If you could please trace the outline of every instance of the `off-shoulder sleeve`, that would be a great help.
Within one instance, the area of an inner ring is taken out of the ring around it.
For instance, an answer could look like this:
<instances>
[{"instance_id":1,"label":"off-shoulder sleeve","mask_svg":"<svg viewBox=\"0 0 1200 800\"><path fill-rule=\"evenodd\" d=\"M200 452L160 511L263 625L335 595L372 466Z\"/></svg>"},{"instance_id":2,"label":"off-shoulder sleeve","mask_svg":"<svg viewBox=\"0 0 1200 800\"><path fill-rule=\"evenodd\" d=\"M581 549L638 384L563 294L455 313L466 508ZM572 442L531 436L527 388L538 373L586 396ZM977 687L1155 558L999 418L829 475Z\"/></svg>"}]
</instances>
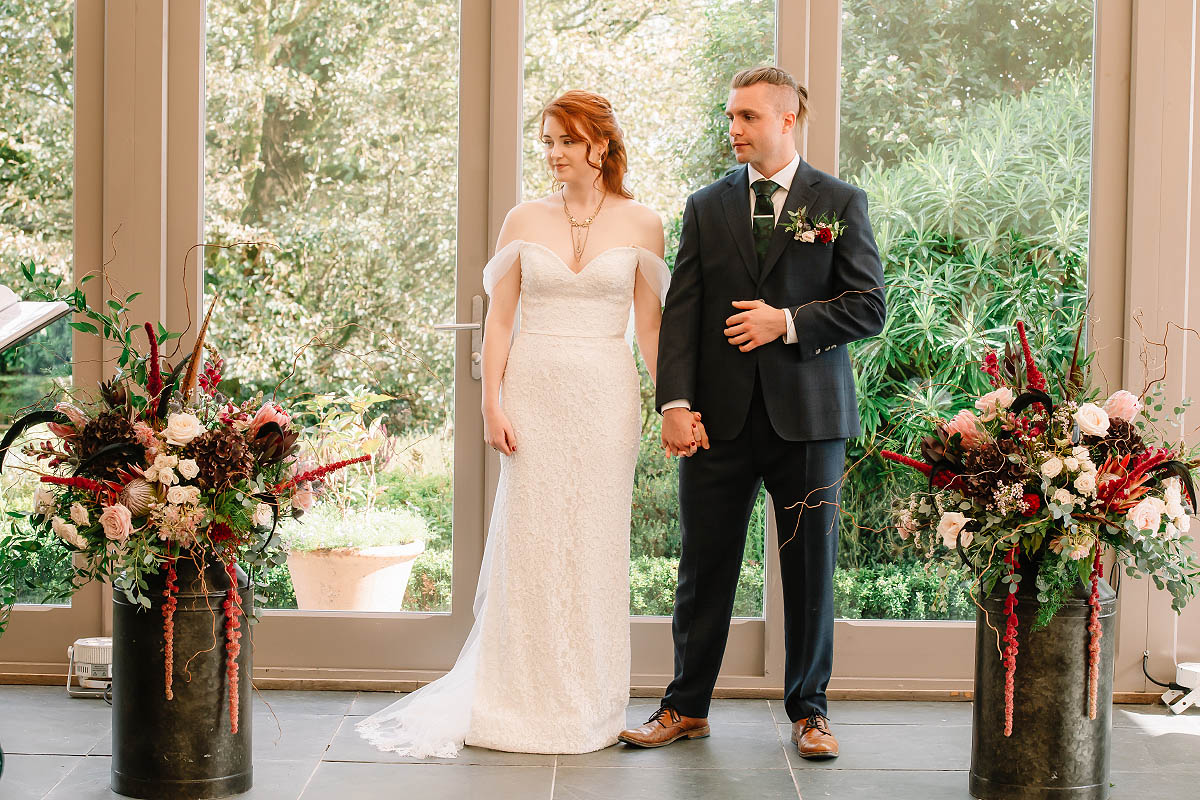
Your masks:
<instances>
[{"instance_id":1,"label":"off-shoulder sleeve","mask_svg":"<svg viewBox=\"0 0 1200 800\"><path fill-rule=\"evenodd\" d=\"M490 297L495 287L500 281L513 267L519 263L522 240L514 240L499 250L485 266L483 273L483 282L484 290Z\"/></svg>"},{"instance_id":2,"label":"off-shoulder sleeve","mask_svg":"<svg viewBox=\"0 0 1200 800\"><path fill-rule=\"evenodd\" d=\"M659 296L660 304L664 304L671 279L670 272L665 261L649 250L641 247L635 247L638 254L638 272L645 278L652 289Z\"/></svg>"}]
</instances>

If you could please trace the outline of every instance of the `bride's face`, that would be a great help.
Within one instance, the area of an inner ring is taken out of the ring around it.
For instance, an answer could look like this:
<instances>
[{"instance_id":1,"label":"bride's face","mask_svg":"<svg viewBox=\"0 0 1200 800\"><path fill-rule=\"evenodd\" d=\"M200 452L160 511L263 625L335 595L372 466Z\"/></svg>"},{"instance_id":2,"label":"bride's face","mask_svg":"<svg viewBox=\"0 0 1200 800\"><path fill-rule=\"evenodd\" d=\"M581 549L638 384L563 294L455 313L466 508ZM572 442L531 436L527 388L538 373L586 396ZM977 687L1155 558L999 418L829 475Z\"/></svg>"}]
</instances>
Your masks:
<instances>
[{"instance_id":1,"label":"bride's face","mask_svg":"<svg viewBox=\"0 0 1200 800\"><path fill-rule=\"evenodd\" d=\"M543 119L542 132L542 142L547 163L554 178L562 183L593 182L599 171L588 163L589 142L581 137L573 137L556 116L548 115ZM595 163L600 161L596 146L591 144L591 159Z\"/></svg>"}]
</instances>

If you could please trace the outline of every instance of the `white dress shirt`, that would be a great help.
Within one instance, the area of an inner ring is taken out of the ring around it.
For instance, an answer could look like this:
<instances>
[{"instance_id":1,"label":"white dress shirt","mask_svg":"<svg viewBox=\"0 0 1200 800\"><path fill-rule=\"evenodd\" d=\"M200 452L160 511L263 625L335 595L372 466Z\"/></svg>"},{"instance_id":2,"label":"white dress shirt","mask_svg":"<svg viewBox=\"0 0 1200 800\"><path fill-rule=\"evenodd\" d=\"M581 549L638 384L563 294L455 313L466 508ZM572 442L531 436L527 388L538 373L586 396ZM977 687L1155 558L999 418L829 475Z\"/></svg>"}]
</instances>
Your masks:
<instances>
[{"instance_id":1,"label":"white dress shirt","mask_svg":"<svg viewBox=\"0 0 1200 800\"><path fill-rule=\"evenodd\" d=\"M789 163L769 178L779 186L771 196L776 224L786 202L787 196L800 160L797 152ZM753 186L755 182L765 177L752 165L748 165L749 196L751 216L755 206L756 198ZM795 344L797 340L794 322L787 308L779 310L785 316L786 332L783 340L785 344ZM690 409L690 401L683 399L666 402L662 407L663 412L672 408L680 407Z\"/></svg>"}]
</instances>

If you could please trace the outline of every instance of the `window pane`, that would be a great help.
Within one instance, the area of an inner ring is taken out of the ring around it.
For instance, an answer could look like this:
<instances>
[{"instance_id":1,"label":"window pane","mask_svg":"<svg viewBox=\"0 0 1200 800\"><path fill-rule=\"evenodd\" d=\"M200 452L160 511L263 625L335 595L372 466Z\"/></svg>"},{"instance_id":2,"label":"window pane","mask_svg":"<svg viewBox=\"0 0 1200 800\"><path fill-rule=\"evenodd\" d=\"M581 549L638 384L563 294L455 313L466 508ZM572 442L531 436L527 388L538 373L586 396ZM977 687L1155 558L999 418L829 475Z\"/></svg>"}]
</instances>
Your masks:
<instances>
[{"instance_id":1,"label":"window pane","mask_svg":"<svg viewBox=\"0 0 1200 800\"><path fill-rule=\"evenodd\" d=\"M892 528L889 500L915 489L918 475L881 462L876 454L883 447L919 457L919 440L934 418L948 419L991 388L978 365L985 350L1007 341L1017 318L1035 322L1038 351L1055 363L1069 357L1086 296L1091 133L1093 3L1081 0L1053 3L944 0L902 4L844 0L840 176L867 190L871 219L885 267L889 312L884 334L853 348L865 434L847 453L853 469L844 492L845 517L834 589L839 616L923 619L974 618L975 608L963 584L966 572L939 573L915 560ZM871 455L864 457L863 442L872 442Z\"/></svg>"},{"instance_id":2,"label":"window pane","mask_svg":"<svg viewBox=\"0 0 1200 800\"><path fill-rule=\"evenodd\" d=\"M552 187L539 140L541 107L567 89L584 89L602 94L613 104L625 137L629 166L627 182L636 199L660 213L667 231L666 261L673 266L683 206L688 195L722 176L735 162L727 142L724 109L730 78L741 68L773 61L775 0L671 0L650 6L630 0L606 2L601 13L586 0L525 0L523 191L525 200L545 196ZM653 388L643 371L644 426L634 491L631 539L631 614L671 615L673 605L680 545L676 464L661 453L659 419L654 409ZM762 616L764 506L761 496L752 517L734 612L738 616Z\"/></svg>"},{"instance_id":3,"label":"window pane","mask_svg":"<svg viewBox=\"0 0 1200 800\"><path fill-rule=\"evenodd\" d=\"M72 279L73 192L73 85L74 3L69 0L26 0L11 3L0 21L0 199L0 282L25 297L32 286L22 277L20 265L32 262L41 276L58 276L68 285ZM65 318L0 354L0 432L33 407L50 407L71 388L71 331ZM14 442L6 459L0 489L0 511L32 509L32 497L37 481L37 462L21 454L22 446L54 439L41 425ZM52 535L25 576L32 585L19 596L23 602L69 602L70 554Z\"/></svg>"},{"instance_id":4,"label":"window pane","mask_svg":"<svg viewBox=\"0 0 1200 800\"><path fill-rule=\"evenodd\" d=\"M378 446L373 470L351 469L330 482L330 501L284 531L295 554L341 548L403 547L406 554L373 552L335 569L328 557L302 555L258 577L274 608L361 607L371 581L353 570L376 575L376 583L394 592L376 599L385 610L450 610L454 336L432 332L432 324L455 319L458 95L458 3L451 0L403 0L391 3L360 1L272 6L268 13L236 0L209 0L207 36L206 241L268 243L206 249L206 293L222 295L211 338L225 359L225 392L240 401L259 391L305 409L304 423L323 422L323 434L304 437L303 454L324 462ZM300 560L313 562L315 595L293 580Z\"/></svg>"}]
</instances>

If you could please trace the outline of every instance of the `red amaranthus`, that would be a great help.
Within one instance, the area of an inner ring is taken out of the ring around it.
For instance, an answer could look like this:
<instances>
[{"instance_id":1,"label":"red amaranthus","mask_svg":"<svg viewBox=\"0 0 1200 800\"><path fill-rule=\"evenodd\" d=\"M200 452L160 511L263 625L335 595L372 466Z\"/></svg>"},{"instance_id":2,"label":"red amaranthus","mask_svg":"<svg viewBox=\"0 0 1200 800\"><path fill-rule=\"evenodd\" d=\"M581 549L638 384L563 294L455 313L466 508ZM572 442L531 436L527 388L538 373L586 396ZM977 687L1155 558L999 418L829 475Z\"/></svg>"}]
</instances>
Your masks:
<instances>
[{"instance_id":1,"label":"red amaranthus","mask_svg":"<svg viewBox=\"0 0 1200 800\"><path fill-rule=\"evenodd\" d=\"M1013 726L1014 698L1016 663L1018 651L1018 619L1015 610L1018 603L1015 585L1010 584L1010 589L1004 603L1004 612L1006 616L1006 632L1004 638L1005 646L1003 660L1006 672L1005 679L1005 715L1004 736L1011 737ZM1008 566L1008 575L1011 580L1015 579L1020 546L1016 545L1005 554L1005 562Z\"/></svg>"},{"instance_id":2,"label":"red amaranthus","mask_svg":"<svg viewBox=\"0 0 1200 800\"><path fill-rule=\"evenodd\" d=\"M1089 673L1088 696L1089 719L1095 720L1097 716L1097 706L1099 675L1100 641L1103 634L1099 619L1100 606L1098 586L1099 580L1103 575L1103 565L1101 561L1101 545L1096 545L1091 575L1091 590L1089 598L1090 611L1088 629L1090 635L1089 646Z\"/></svg>"},{"instance_id":3,"label":"red amaranthus","mask_svg":"<svg viewBox=\"0 0 1200 800\"><path fill-rule=\"evenodd\" d=\"M231 562L225 567L230 579L231 586L227 591L223 606L225 618L227 680L229 685L229 713L232 733L237 734L239 725L239 667L237 659L240 653L240 640L242 635L240 629L240 601L237 591L236 565Z\"/></svg>"},{"instance_id":4,"label":"red amaranthus","mask_svg":"<svg viewBox=\"0 0 1200 800\"><path fill-rule=\"evenodd\" d=\"M164 638L165 691L167 700L173 700L173 643L174 615L178 603L177 596L178 590L177 575L174 556L169 556L167 574L163 595L165 599L162 607Z\"/></svg>"}]
</instances>

